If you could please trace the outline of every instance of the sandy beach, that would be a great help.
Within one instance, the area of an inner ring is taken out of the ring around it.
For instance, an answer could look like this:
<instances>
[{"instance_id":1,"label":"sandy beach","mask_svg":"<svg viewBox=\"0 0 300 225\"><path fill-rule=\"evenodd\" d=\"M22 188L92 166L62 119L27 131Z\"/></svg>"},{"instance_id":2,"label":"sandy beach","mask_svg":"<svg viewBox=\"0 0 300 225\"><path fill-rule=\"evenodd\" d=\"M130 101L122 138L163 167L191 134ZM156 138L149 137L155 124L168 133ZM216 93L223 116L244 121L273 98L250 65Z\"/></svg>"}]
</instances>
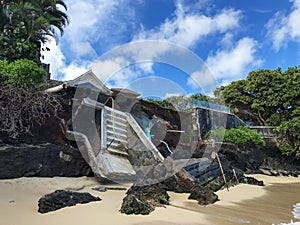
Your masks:
<instances>
[{"instance_id":1,"label":"sandy beach","mask_svg":"<svg viewBox=\"0 0 300 225\"><path fill-rule=\"evenodd\" d=\"M263 187L242 184L231 188L230 191L224 190L217 192L220 200L216 204L204 207L199 205L194 201L187 199L188 194L169 193L171 198L169 206L158 208L148 216L128 216L120 213L119 210L126 191L116 190L109 190L106 192L100 192L92 190L93 187L102 186L97 180L91 177L67 178L60 177L48 178L22 178L6 180L0 180L0 225L52 225L54 224L75 225L87 224L92 225L96 224L109 225L137 225L141 224L152 225L181 225L220 224L224 225L229 224L274 224L287 223L291 221L298 221L293 217L292 210L294 205L300 202L300 178L288 177L272 177L260 175L256 175L255 178L265 181L265 186ZM79 204L75 206L61 209L54 212L43 214L38 213L38 200L44 195L60 189L87 192L95 196L99 196L102 201L85 204ZM115 186L128 188L128 185L106 185L110 187Z\"/></svg>"}]
</instances>

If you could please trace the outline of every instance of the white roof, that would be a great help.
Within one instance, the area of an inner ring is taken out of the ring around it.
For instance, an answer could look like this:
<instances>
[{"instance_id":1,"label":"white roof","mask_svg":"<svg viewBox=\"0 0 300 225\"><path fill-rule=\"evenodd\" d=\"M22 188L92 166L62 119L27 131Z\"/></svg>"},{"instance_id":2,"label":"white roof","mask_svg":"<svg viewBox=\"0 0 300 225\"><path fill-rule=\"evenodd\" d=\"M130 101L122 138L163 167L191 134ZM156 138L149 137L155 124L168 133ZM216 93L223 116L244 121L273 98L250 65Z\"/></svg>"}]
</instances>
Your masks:
<instances>
[{"instance_id":1,"label":"white roof","mask_svg":"<svg viewBox=\"0 0 300 225\"><path fill-rule=\"evenodd\" d=\"M113 92L109 89L109 88L104 85L92 71L93 70L90 70L78 77L73 80L63 82L63 84L47 89L46 92L55 92L60 90L66 87L71 86L81 86L79 85L84 84L89 83L90 84L99 90L99 91L109 95Z\"/></svg>"}]
</instances>

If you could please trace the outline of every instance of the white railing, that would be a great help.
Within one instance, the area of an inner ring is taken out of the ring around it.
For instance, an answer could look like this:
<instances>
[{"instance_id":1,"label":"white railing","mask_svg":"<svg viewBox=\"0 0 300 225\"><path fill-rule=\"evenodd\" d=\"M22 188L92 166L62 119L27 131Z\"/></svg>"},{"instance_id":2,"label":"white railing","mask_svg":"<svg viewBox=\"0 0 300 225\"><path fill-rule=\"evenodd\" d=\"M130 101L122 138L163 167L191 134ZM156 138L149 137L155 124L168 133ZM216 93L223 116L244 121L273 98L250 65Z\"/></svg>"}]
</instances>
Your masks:
<instances>
[{"instance_id":1,"label":"white railing","mask_svg":"<svg viewBox=\"0 0 300 225\"><path fill-rule=\"evenodd\" d=\"M280 137L280 133L274 129L277 127L273 126L251 126L248 128L256 130L263 138L278 138Z\"/></svg>"}]
</instances>

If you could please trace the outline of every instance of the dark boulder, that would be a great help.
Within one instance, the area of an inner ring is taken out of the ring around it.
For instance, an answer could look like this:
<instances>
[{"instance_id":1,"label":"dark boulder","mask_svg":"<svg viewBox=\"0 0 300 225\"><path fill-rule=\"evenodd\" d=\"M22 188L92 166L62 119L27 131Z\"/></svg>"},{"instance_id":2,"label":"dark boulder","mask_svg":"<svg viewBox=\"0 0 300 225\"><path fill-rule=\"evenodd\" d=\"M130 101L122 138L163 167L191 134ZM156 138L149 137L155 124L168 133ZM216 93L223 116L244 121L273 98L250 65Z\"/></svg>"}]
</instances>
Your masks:
<instances>
[{"instance_id":1,"label":"dark boulder","mask_svg":"<svg viewBox=\"0 0 300 225\"><path fill-rule=\"evenodd\" d=\"M70 206L73 206L77 204L85 204L94 201L98 201L102 200L98 197L95 197L88 193L82 193L70 191L60 190L58 190L54 192L46 195L40 199L39 198L38 207L38 212L43 213L47 213L53 211L55 211L62 208Z\"/></svg>"},{"instance_id":2,"label":"dark boulder","mask_svg":"<svg viewBox=\"0 0 300 225\"><path fill-rule=\"evenodd\" d=\"M239 169L249 174L254 173L260 173L268 175L276 175L289 176L287 175L295 176L300 175L300 159L292 156L287 156L283 155L278 146L269 142L267 146L262 146L251 143L235 145L233 144L223 143L219 152L223 156L230 162L231 166Z\"/></svg>"},{"instance_id":3,"label":"dark boulder","mask_svg":"<svg viewBox=\"0 0 300 225\"><path fill-rule=\"evenodd\" d=\"M217 200L218 202L218 197L214 192L207 188L203 187L200 185L195 185L191 188L190 193L189 199L193 199L198 201L198 204L203 205L207 205L215 203Z\"/></svg>"},{"instance_id":4,"label":"dark boulder","mask_svg":"<svg viewBox=\"0 0 300 225\"><path fill-rule=\"evenodd\" d=\"M123 202L120 212L127 214L139 214L146 215L150 213L155 210L155 207L159 207L169 204L169 196L166 191L171 191L179 193L191 193L189 198L197 200L199 204L204 205L212 204L218 200L218 196L214 192L207 188L201 186L198 182L193 180L183 169L177 173L164 181L159 183L146 186L133 186L128 190L127 195L123 200Z\"/></svg>"},{"instance_id":5,"label":"dark boulder","mask_svg":"<svg viewBox=\"0 0 300 225\"><path fill-rule=\"evenodd\" d=\"M212 204L218 200L218 197L211 189L201 186L201 184L191 177L186 171L182 170L181 170L173 176L169 178L162 183L164 186L166 190L181 193L190 193L189 199L192 199L197 200L200 205L205 205Z\"/></svg>"},{"instance_id":6,"label":"dark boulder","mask_svg":"<svg viewBox=\"0 0 300 225\"><path fill-rule=\"evenodd\" d=\"M130 214L136 214L147 215L154 211L155 207L160 207L164 205L168 204L169 198L169 196L164 188L159 184L153 184L155 185L143 186L133 186L127 191L127 195L123 200L123 202L121 208L121 213Z\"/></svg>"},{"instance_id":7,"label":"dark boulder","mask_svg":"<svg viewBox=\"0 0 300 225\"><path fill-rule=\"evenodd\" d=\"M22 144L14 145L0 144L0 179L6 179L22 177L43 177L64 176L68 177L89 176L93 175L91 169L82 156L80 152L77 148L72 148L60 145L52 144L46 144L34 145Z\"/></svg>"},{"instance_id":8,"label":"dark boulder","mask_svg":"<svg viewBox=\"0 0 300 225\"><path fill-rule=\"evenodd\" d=\"M188 199L192 199L197 200L200 205L205 205L212 204L218 200L218 197L211 189L203 187L203 186L189 175L186 171L182 170L181 170L171 177L162 182L162 184L167 191L171 191L179 193L191 193L191 194Z\"/></svg>"}]
</instances>

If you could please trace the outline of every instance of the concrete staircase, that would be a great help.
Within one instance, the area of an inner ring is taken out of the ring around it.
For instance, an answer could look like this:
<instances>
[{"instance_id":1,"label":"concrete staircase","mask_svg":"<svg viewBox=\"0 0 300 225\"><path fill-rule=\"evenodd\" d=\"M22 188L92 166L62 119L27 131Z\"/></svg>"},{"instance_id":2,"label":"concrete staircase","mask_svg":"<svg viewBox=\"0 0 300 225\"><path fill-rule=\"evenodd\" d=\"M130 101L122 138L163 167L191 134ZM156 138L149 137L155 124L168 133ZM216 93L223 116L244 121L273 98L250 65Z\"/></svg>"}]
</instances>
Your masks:
<instances>
[{"instance_id":1,"label":"concrete staircase","mask_svg":"<svg viewBox=\"0 0 300 225\"><path fill-rule=\"evenodd\" d=\"M76 141L82 154L91 167L93 171L98 177L115 181L122 181L133 180L136 175L134 168L128 157L129 156L128 151L139 152L146 154L148 158L156 162L163 161L163 157L152 142L148 138L131 114L115 110L89 98L84 98L79 105L75 116L80 115L80 111L93 111L97 110L100 111L101 122L99 127L95 129L99 134L100 144L99 149L95 149L97 145L94 145L90 142L96 138L89 138L92 128L87 127L86 130L82 129L79 131L67 131L67 138ZM84 116L80 119L84 121Z\"/></svg>"},{"instance_id":2,"label":"concrete staircase","mask_svg":"<svg viewBox=\"0 0 300 225\"><path fill-rule=\"evenodd\" d=\"M102 119L103 121L101 129L102 150L103 149L107 149L107 151L113 154L118 154L122 155L126 157L128 156L127 149L128 151L128 134L127 130L128 130L127 116L128 115L123 112L104 106L102 110L104 110Z\"/></svg>"}]
</instances>

